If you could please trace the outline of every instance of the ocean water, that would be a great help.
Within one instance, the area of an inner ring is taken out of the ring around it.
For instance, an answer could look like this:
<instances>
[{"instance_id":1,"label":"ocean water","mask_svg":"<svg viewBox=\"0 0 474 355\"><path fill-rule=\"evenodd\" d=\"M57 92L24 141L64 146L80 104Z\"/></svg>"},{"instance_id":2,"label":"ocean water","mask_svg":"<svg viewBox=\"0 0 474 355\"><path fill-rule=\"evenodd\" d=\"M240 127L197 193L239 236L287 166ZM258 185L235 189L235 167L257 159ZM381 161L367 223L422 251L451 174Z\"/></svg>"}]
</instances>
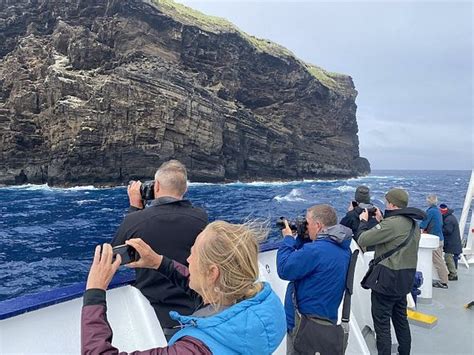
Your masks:
<instances>
[{"instance_id":1,"label":"ocean water","mask_svg":"<svg viewBox=\"0 0 474 355\"><path fill-rule=\"evenodd\" d=\"M43 185L27 185L15 187L0 187L0 301L52 289L86 280L95 245L110 241L128 208L128 200L125 187L97 188L90 186L71 188L54 188ZM273 224L281 216L292 218L305 213L306 208L315 204L326 203L333 205L337 210L339 219L343 217L358 185L369 185L376 205L383 207L384 193L392 187L403 187L410 192L410 206L426 209L425 198L428 193L437 193L439 200L455 210L455 215L459 218L461 213L470 175L470 171L375 171L369 176L347 180L288 182L268 182L217 184L191 183L187 196L194 204L207 209L211 220L221 219L233 222L240 222L251 219L258 219L272 227L269 239L277 239L281 234ZM122 274L131 270L121 270Z\"/></svg>"}]
</instances>

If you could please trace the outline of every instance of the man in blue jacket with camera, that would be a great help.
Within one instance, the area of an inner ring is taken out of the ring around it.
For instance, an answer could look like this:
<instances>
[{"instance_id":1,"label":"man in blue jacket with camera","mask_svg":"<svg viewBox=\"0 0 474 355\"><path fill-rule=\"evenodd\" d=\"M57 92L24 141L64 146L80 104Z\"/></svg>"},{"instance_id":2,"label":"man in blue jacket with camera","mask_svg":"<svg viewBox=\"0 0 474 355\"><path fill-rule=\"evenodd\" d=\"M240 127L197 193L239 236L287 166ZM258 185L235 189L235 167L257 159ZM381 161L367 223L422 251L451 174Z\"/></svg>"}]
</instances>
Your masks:
<instances>
[{"instance_id":1,"label":"man in blue jacket with camera","mask_svg":"<svg viewBox=\"0 0 474 355\"><path fill-rule=\"evenodd\" d=\"M316 205L309 208L306 213L307 229L306 233L293 237L291 230L286 220L282 232L284 239L277 255L277 268L280 278L290 281L285 298L285 310L287 318L287 354L295 354L299 353L294 349L294 341L297 330L295 326L295 306L292 298L295 297L299 313L309 316L318 320L326 321L336 324L338 316L337 312L343 296L346 282L346 276L351 256L350 247L352 233L351 229L338 224L336 212L330 205Z\"/></svg>"}]
</instances>

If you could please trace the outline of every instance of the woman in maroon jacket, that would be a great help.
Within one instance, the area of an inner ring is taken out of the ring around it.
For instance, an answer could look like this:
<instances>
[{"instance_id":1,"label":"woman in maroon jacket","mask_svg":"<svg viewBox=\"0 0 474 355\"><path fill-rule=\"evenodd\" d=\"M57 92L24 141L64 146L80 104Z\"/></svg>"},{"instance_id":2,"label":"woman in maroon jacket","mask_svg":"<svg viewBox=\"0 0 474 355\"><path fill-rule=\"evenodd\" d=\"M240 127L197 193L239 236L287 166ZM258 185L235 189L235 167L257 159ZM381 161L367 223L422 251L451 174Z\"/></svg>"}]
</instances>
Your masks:
<instances>
[{"instance_id":1,"label":"woman in maroon jacket","mask_svg":"<svg viewBox=\"0 0 474 355\"><path fill-rule=\"evenodd\" d=\"M170 316L182 325L182 329L172 337L167 347L150 349L138 353L159 355L170 354L272 354L283 339L286 329L285 313L281 302L268 283L258 282L258 240L262 235L261 230L244 225L231 224L223 221L215 221L207 226L197 239L191 250L191 254L188 259L189 269L174 261L156 253L141 239L129 239L126 243L131 246L139 253L141 258L127 266L153 269L162 274L192 297L200 299L207 306L197 311L192 316L183 316L171 311ZM113 262L112 249L109 244L104 244L101 253L100 246L96 248L93 263L90 271L84 296L81 325L81 354L118 354L119 350L112 345L112 331L106 317L105 291L121 262L120 256Z\"/></svg>"}]
</instances>

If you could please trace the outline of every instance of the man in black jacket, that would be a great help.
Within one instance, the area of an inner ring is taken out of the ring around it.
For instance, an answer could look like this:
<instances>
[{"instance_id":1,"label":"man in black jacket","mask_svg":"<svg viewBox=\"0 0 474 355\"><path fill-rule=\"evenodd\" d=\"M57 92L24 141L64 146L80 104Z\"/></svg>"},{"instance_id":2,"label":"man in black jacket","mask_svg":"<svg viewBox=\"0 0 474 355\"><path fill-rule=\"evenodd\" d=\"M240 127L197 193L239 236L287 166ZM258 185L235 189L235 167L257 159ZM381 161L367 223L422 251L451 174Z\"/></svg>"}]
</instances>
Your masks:
<instances>
[{"instance_id":1,"label":"man in black jacket","mask_svg":"<svg viewBox=\"0 0 474 355\"><path fill-rule=\"evenodd\" d=\"M453 214L453 210L448 208L447 204L442 204L439 206L443 219L443 227L442 227L444 238L444 244L443 248L445 253L444 257L449 273L447 278L451 281L457 281L458 277L456 265L454 258L459 256L462 252L462 246L459 226L457 218Z\"/></svg>"},{"instance_id":2,"label":"man in black jacket","mask_svg":"<svg viewBox=\"0 0 474 355\"><path fill-rule=\"evenodd\" d=\"M176 160L171 160L162 164L156 172L154 182L154 199L149 207L144 208L140 191L141 182L135 181L128 188L128 194L130 202L129 214L125 218L117 231L112 243L113 246L124 244L126 240L135 237L141 237L155 252L166 255L184 265L188 265L187 260L192 246L198 234L204 229L208 222L208 215L203 209L195 207L187 200L182 200L187 188L187 172L183 164ZM150 302L153 307L168 341L179 328L173 328L179 324L169 317L169 311L174 310L184 315L192 314L199 306L179 288L170 283L164 276L154 270L148 269L136 269L136 280L135 285Z\"/></svg>"},{"instance_id":3,"label":"man in black jacket","mask_svg":"<svg viewBox=\"0 0 474 355\"><path fill-rule=\"evenodd\" d=\"M375 208L371 202L370 197L370 189L366 186L362 185L358 186L355 192L354 200L349 204L348 211L345 216L341 219L340 224L347 227L351 229L353 234L353 238L357 241L357 232L359 227L360 221L359 217L362 212L367 208L369 212L368 229L373 227L378 224L378 222L375 217Z\"/></svg>"}]
</instances>

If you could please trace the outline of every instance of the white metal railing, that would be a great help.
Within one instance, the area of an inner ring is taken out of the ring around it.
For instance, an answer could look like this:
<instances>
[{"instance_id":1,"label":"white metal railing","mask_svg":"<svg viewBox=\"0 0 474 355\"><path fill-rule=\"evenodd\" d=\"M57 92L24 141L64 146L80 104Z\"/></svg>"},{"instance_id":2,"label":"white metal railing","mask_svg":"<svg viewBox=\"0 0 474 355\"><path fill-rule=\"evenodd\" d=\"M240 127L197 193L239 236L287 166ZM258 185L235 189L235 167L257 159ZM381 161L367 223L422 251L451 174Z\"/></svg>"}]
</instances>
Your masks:
<instances>
[{"instance_id":1,"label":"white metal railing","mask_svg":"<svg viewBox=\"0 0 474 355\"><path fill-rule=\"evenodd\" d=\"M470 181L468 187L466 194L463 208L461 216L459 225L460 233L461 240L463 240L465 233L465 229L467 222L467 220L474 196L474 168L471 173ZM469 230L467 232L465 249L464 247L461 256L461 260L468 269L469 267L469 263L474 263L474 251L473 247L474 229L474 210L472 215L471 213L471 218Z\"/></svg>"}]
</instances>

